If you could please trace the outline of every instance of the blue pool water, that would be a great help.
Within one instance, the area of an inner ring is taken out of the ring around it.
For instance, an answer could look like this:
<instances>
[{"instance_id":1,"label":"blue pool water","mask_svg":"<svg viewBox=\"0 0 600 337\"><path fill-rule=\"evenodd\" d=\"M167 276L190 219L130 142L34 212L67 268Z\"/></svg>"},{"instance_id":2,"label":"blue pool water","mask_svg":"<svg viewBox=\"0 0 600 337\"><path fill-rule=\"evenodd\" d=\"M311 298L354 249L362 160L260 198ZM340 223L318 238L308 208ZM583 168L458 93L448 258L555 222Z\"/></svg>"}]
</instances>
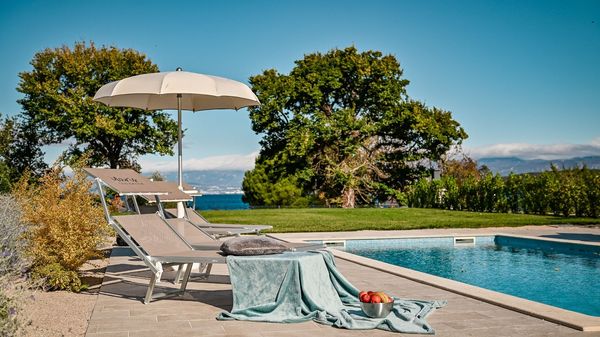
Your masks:
<instances>
[{"instance_id":1,"label":"blue pool water","mask_svg":"<svg viewBox=\"0 0 600 337\"><path fill-rule=\"evenodd\" d=\"M467 245L455 246L452 238L396 239L374 240L350 240L346 242L345 250L355 254L446 278L531 300L594 316L600 316L600 247L594 246L525 239L502 236L491 236L487 237L477 237L475 245Z\"/></svg>"}]
</instances>

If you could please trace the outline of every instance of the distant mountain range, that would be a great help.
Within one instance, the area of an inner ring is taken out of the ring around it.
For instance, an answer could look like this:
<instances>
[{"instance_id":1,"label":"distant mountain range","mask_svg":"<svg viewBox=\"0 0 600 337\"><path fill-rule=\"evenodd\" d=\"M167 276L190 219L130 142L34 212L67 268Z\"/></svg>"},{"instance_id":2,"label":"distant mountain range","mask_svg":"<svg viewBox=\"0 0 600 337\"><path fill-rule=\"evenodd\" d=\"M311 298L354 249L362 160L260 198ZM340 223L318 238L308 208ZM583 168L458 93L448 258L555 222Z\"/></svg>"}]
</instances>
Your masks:
<instances>
[{"instance_id":1,"label":"distant mountain range","mask_svg":"<svg viewBox=\"0 0 600 337\"><path fill-rule=\"evenodd\" d=\"M240 170L208 170L204 171L185 171L183 181L199 189L202 194L231 194L242 193L241 189L243 177L245 172ZM177 172L167 172L164 173L166 180L176 182L177 180Z\"/></svg>"},{"instance_id":2,"label":"distant mountain range","mask_svg":"<svg viewBox=\"0 0 600 337\"><path fill-rule=\"evenodd\" d=\"M587 157L579 157L567 159L546 160L540 159L536 159L528 160L515 157L483 158L478 159L477 161L479 165L486 165L493 173L499 173L504 176L513 172L517 174L525 173L538 172L549 170L552 164L553 164L559 168L568 168L581 167L585 164L589 169L600 169L600 156L591 156Z\"/></svg>"},{"instance_id":3,"label":"distant mountain range","mask_svg":"<svg viewBox=\"0 0 600 337\"><path fill-rule=\"evenodd\" d=\"M514 157L490 158L482 158L477 161L479 165L486 165L493 173L499 173L504 176L512 172L519 174L523 173L538 172L549 170L552 163L561 168L581 167L585 163L589 169L600 169L600 156L593 156L554 160L543 160L539 159L531 160L527 160ZM208 170L206 171L190 171L184 172L184 181L189 184L196 187L204 194L229 194L242 193L241 188L244 175L244 171L238 170ZM177 178L176 172L166 172L165 176L167 180L175 182Z\"/></svg>"}]
</instances>

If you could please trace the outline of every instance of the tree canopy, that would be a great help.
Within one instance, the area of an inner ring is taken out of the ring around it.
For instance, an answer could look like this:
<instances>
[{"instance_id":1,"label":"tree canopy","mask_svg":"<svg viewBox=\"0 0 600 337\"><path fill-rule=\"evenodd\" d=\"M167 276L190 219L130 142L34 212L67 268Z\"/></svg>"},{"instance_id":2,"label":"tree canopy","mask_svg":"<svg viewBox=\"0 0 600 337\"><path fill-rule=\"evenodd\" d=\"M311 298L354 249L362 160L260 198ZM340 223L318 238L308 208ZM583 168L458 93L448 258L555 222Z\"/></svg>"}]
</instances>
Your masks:
<instances>
[{"instance_id":1,"label":"tree canopy","mask_svg":"<svg viewBox=\"0 0 600 337\"><path fill-rule=\"evenodd\" d=\"M0 192L6 192L10 190L14 182L18 181L24 172L29 172L29 177L33 180L39 178L44 171L48 168L46 164L43 160L43 154L39 145L39 141L36 130L23 124L15 117L3 117L0 113Z\"/></svg>"},{"instance_id":2,"label":"tree canopy","mask_svg":"<svg viewBox=\"0 0 600 337\"><path fill-rule=\"evenodd\" d=\"M273 68L251 77L249 82L263 105L249 108L253 131L262 136L260 153L254 170L247 172L243 186L247 201L255 205L269 204L269 200L279 200L280 204L293 204L294 200L281 201L269 194L281 189L281 184L292 185L302 189L302 196L326 203L340 204L345 207L354 207L356 202L369 203L391 197L400 198L403 187L429 170L428 162L438 160L452 145L460 143L467 135L450 113L409 98L405 90L410 81L403 78L403 71L395 57L376 51L359 52L354 46L343 49L334 49L324 54L318 53L305 55L288 74L282 74Z\"/></svg>"},{"instance_id":3,"label":"tree canopy","mask_svg":"<svg viewBox=\"0 0 600 337\"><path fill-rule=\"evenodd\" d=\"M91 165L108 165L112 168L123 167L137 167L137 157L146 153L173 154L172 147L176 141L177 129L176 123L164 112L124 108L112 108L93 101L94 94L104 84L130 76L158 71L158 67L143 54L131 49L119 49L115 47L104 47L98 48L92 43L78 42L72 49L67 46L53 49L46 49L35 54L31 62L33 69L19 74L20 82L17 90L25 95L19 101L23 109L21 116L26 129L33 130L37 133L41 145L68 142L72 143L67 151L67 157L77 158L84 152L90 152Z\"/></svg>"}]
</instances>

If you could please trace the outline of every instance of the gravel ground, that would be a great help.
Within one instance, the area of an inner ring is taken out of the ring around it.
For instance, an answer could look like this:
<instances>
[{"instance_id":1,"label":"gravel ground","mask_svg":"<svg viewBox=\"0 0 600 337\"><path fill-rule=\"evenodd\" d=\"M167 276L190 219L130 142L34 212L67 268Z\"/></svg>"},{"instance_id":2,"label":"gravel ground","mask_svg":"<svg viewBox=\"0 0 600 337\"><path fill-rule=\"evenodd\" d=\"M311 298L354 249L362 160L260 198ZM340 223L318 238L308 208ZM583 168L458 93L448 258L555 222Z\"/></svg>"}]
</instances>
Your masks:
<instances>
[{"instance_id":1,"label":"gravel ground","mask_svg":"<svg viewBox=\"0 0 600 337\"><path fill-rule=\"evenodd\" d=\"M31 293L30 300L25 304L24 311L29 323L23 330L25 337L65 337L84 336L97 298L97 293L103 277L109 258L99 260L91 260L82 267L82 282L89 285L90 289L77 293L62 291L45 292L40 290ZM110 250L105 250L105 256L110 256Z\"/></svg>"}]
</instances>

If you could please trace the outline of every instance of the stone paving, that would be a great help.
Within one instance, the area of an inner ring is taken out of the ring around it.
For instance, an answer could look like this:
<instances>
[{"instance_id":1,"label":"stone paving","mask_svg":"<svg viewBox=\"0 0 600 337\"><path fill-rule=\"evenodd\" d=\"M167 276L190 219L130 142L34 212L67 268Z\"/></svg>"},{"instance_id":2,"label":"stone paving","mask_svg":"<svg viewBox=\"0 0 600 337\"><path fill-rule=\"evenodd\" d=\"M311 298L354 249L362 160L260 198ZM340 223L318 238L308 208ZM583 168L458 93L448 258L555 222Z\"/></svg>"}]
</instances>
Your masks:
<instances>
[{"instance_id":1,"label":"stone paving","mask_svg":"<svg viewBox=\"0 0 600 337\"><path fill-rule=\"evenodd\" d=\"M230 310L232 305L231 287L225 265L216 265L209 280L190 282L186 295L157 300L147 305L142 303L150 273L138 259L128 255L129 249L114 248L103 284L87 329L86 337L189 336L245 336L254 337L289 336L410 336L378 330L353 331L334 328L311 322L292 324L261 323L233 321L218 321L214 318L223 310ZM468 336L573 336L600 337L600 332L582 332L463 296L339 259L337 259L338 268L358 289L380 289L399 297L422 299L443 299L448 301L448 305L429 316L428 320L437 331L436 335L449 337ZM547 227L540 229L537 235L562 235L571 234L580 240L600 241L600 230L596 228L561 228ZM158 284L155 291L174 287L169 281L174 276L174 272L167 272L162 283ZM440 230L431 230L422 235L436 235ZM524 235L535 235L535 231L528 230Z\"/></svg>"}]
</instances>

